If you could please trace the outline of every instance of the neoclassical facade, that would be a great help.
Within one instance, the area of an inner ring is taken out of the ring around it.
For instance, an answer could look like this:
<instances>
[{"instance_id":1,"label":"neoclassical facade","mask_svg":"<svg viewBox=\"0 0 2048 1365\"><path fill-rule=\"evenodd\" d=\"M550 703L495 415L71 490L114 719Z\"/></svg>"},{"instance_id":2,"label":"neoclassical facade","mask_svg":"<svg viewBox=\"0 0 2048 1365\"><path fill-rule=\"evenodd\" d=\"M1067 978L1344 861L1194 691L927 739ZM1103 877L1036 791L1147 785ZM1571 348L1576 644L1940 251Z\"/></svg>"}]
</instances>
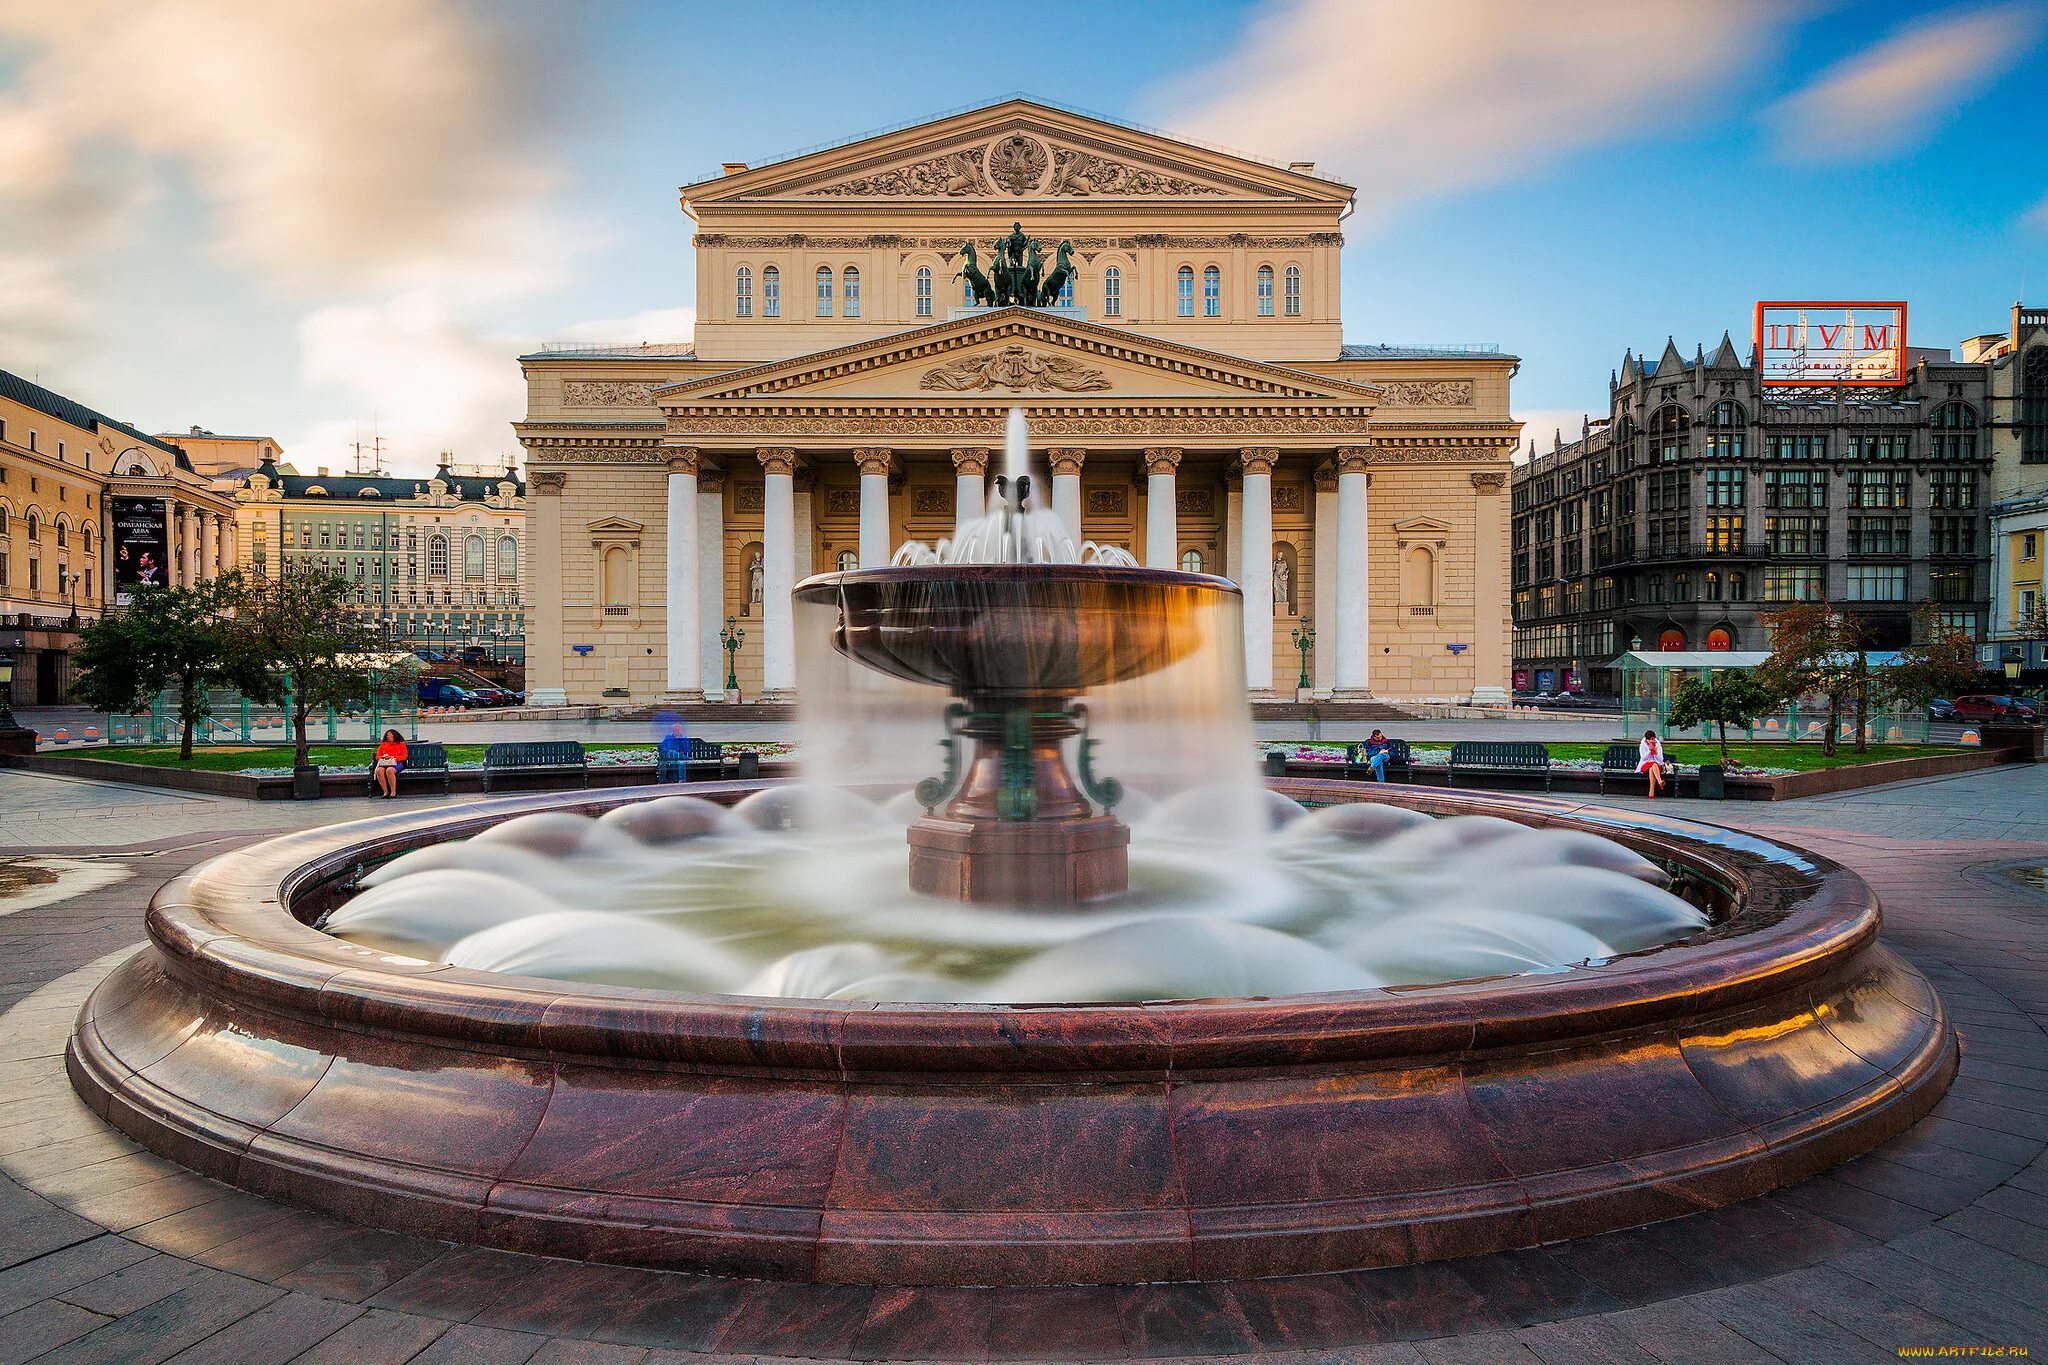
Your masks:
<instances>
[{"instance_id":1,"label":"neoclassical facade","mask_svg":"<svg viewBox=\"0 0 2048 1365\"><path fill-rule=\"evenodd\" d=\"M1356 192L1302 162L1279 168L1019 99L760 166L729 163L721 176L682 188L682 206L696 224L697 332L690 344L551 349L524 356L531 560L529 689L577 702L728 699L725 640L744 636L730 672L743 698L784 695L795 683L789 590L810 573L883 564L905 539L937 540L979 509L1009 409L1024 408L1055 509L1082 538L1126 548L1148 565L1224 574L1242 586L1247 606L1247 683L1255 694L1294 697L1302 665L1295 640L1313 629L1310 688L1319 695L1479 699L1504 696L1509 667L1507 472L1519 430L1508 414L1515 358L1490 349L1345 344L1339 311L1342 223ZM966 253L1019 226L1072 269L1051 307L976 307L961 278Z\"/></svg>"}]
</instances>

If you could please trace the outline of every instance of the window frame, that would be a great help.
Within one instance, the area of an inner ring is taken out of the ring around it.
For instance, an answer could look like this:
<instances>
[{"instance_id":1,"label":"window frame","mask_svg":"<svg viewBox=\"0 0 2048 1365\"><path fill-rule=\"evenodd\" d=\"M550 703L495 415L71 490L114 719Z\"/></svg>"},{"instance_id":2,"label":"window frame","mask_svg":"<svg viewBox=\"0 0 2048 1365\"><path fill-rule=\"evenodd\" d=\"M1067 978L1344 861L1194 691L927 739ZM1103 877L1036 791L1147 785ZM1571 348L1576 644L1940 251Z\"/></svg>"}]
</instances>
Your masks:
<instances>
[{"instance_id":1,"label":"window frame","mask_svg":"<svg viewBox=\"0 0 2048 1365\"><path fill-rule=\"evenodd\" d=\"M1256 316L1264 318L1275 317L1275 276L1273 267L1269 264L1261 264L1256 271L1255 286Z\"/></svg>"}]
</instances>

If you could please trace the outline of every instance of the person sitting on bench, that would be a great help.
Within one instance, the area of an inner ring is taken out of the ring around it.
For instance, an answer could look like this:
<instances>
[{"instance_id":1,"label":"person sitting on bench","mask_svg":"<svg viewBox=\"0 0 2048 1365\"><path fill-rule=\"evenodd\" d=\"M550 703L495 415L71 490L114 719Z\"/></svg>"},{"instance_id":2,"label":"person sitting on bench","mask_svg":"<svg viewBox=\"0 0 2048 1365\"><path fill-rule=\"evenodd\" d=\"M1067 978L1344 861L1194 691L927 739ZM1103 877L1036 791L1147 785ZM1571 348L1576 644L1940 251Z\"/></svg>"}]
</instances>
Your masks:
<instances>
[{"instance_id":1,"label":"person sitting on bench","mask_svg":"<svg viewBox=\"0 0 2048 1365\"><path fill-rule=\"evenodd\" d=\"M1639 746L1639 760L1638 771L1645 773L1648 781L1648 797L1653 800L1661 793L1665 785L1667 761L1657 733L1653 729L1646 730Z\"/></svg>"},{"instance_id":2,"label":"person sitting on bench","mask_svg":"<svg viewBox=\"0 0 2048 1365\"><path fill-rule=\"evenodd\" d=\"M1391 750L1390 742L1380 729L1375 728L1365 743L1364 752L1366 760L1371 767L1374 775L1374 780L1382 783L1386 781L1385 772Z\"/></svg>"},{"instance_id":3,"label":"person sitting on bench","mask_svg":"<svg viewBox=\"0 0 2048 1365\"><path fill-rule=\"evenodd\" d=\"M398 794L398 777L408 757L408 748L401 733L395 729L387 729L375 753L373 770L377 789L385 798L395 798Z\"/></svg>"}]
</instances>

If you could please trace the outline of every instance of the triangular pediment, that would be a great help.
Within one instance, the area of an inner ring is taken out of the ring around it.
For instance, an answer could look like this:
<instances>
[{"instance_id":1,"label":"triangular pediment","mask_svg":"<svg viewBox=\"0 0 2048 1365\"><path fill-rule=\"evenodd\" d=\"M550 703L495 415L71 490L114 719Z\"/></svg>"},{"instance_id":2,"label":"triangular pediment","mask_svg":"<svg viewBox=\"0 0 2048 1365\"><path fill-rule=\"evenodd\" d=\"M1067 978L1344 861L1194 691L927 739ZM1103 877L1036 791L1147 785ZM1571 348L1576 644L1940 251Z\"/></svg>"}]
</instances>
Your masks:
<instances>
[{"instance_id":1,"label":"triangular pediment","mask_svg":"<svg viewBox=\"0 0 2048 1365\"><path fill-rule=\"evenodd\" d=\"M1430 516L1421 516L1395 522L1392 529L1399 535L1418 537L1426 537L1443 535L1457 529L1449 523Z\"/></svg>"},{"instance_id":2,"label":"triangular pediment","mask_svg":"<svg viewBox=\"0 0 2048 1365\"><path fill-rule=\"evenodd\" d=\"M1320 401L1367 408L1379 399L1376 387L1148 337L1039 310L1011 307L830 350L656 389L653 401L667 409L687 404L741 401L928 399L998 401L1011 398L1109 400L1231 397L1295 403Z\"/></svg>"},{"instance_id":3,"label":"triangular pediment","mask_svg":"<svg viewBox=\"0 0 2048 1365\"><path fill-rule=\"evenodd\" d=\"M1338 182L1023 99L1015 99L684 186L681 195L687 203L729 203L756 200L981 202L1019 204L1035 201L1272 201L1350 203L1354 189Z\"/></svg>"},{"instance_id":4,"label":"triangular pediment","mask_svg":"<svg viewBox=\"0 0 2048 1365\"><path fill-rule=\"evenodd\" d=\"M616 537L637 536L643 533L645 529L644 524L626 518L615 516L610 516L587 523L587 533L596 536L612 536Z\"/></svg>"}]
</instances>

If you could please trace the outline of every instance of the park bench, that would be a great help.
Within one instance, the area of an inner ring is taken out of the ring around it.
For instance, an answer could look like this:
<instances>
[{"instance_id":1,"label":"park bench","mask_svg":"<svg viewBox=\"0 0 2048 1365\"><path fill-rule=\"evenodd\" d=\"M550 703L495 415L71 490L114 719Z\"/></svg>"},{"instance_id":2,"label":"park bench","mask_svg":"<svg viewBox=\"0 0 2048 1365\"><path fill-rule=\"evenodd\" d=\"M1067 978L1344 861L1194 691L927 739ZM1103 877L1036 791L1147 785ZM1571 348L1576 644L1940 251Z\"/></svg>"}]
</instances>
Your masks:
<instances>
[{"instance_id":1,"label":"park bench","mask_svg":"<svg viewBox=\"0 0 2048 1365\"><path fill-rule=\"evenodd\" d=\"M722 745L696 738L689 738L684 741L686 748L680 753L657 751L657 769L655 780L659 783L688 781L694 773L715 779L723 773L724 757Z\"/></svg>"},{"instance_id":2,"label":"park bench","mask_svg":"<svg viewBox=\"0 0 2048 1365\"><path fill-rule=\"evenodd\" d=\"M1452 747L1446 784L1453 786L1459 772L1505 774L1541 774L1546 792L1551 786L1550 759L1547 747L1540 743L1511 741L1457 741Z\"/></svg>"},{"instance_id":3,"label":"park bench","mask_svg":"<svg viewBox=\"0 0 2048 1365\"><path fill-rule=\"evenodd\" d=\"M543 774L575 769L581 776L583 786L589 786L588 762L583 744L576 741L527 741L489 744L486 748L481 782L483 791L490 791L493 777L512 774Z\"/></svg>"},{"instance_id":4,"label":"park bench","mask_svg":"<svg viewBox=\"0 0 2048 1365\"><path fill-rule=\"evenodd\" d=\"M1407 740L1389 738L1387 742L1388 749L1385 770L1387 780L1413 780L1411 750ZM1373 780L1372 768L1365 755L1365 744L1361 742L1347 746L1344 775L1347 779L1368 781Z\"/></svg>"},{"instance_id":5,"label":"park bench","mask_svg":"<svg viewBox=\"0 0 2048 1365\"><path fill-rule=\"evenodd\" d=\"M414 741L407 744L407 758L398 775L401 786L410 778L438 779L445 794L450 790L450 770L445 746L439 743ZM376 790L374 762L366 774L366 784L373 794Z\"/></svg>"},{"instance_id":6,"label":"park bench","mask_svg":"<svg viewBox=\"0 0 2048 1365\"><path fill-rule=\"evenodd\" d=\"M1605 746L1601 760L1599 775L1599 791L1604 793L1606 781L1611 777L1636 777L1648 784L1648 775L1639 771L1640 755L1638 745L1624 743Z\"/></svg>"}]
</instances>

